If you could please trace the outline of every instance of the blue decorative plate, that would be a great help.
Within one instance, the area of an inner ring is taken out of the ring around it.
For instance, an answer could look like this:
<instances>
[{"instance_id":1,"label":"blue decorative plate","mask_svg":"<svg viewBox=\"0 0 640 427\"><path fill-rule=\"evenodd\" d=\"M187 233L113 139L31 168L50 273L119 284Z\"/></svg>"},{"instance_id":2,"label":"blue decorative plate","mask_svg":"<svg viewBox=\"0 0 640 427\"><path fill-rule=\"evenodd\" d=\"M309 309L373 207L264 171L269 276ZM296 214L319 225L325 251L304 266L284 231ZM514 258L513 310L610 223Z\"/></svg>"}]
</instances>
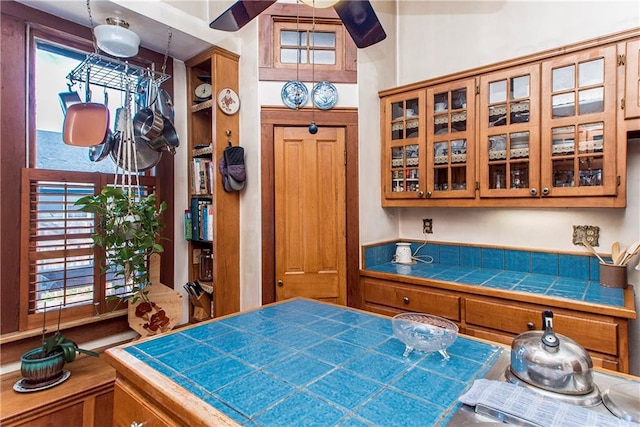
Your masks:
<instances>
[{"instance_id":1,"label":"blue decorative plate","mask_svg":"<svg viewBox=\"0 0 640 427\"><path fill-rule=\"evenodd\" d=\"M332 108L336 104L338 97L338 93L336 88L331 82L323 81L316 84L313 88L311 93L311 97L314 104L318 109L325 110Z\"/></svg>"},{"instance_id":2,"label":"blue decorative plate","mask_svg":"<svg viewBox=\"0 0 640 427\"><path fill-rule=\"evenodd\" d=\"M307 103L308 97L308 90L305 84L299 81L295 80L291 80L286 83L283 87L281 92L281 96L284 103L288 108L294 109L298 109L303 107Z\"/></svg>"}]
</instances>

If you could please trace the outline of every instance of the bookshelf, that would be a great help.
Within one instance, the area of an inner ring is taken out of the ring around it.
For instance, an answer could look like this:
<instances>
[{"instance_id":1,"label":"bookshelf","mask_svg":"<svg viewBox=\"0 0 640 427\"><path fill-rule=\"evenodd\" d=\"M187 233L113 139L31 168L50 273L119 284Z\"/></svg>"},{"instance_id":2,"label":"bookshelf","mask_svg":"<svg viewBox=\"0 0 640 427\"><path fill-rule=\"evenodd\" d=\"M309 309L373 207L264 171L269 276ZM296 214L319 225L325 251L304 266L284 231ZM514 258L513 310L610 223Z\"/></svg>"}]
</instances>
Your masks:
<instances>
[{"instance_id":1,"label":"bookshelf","mask_svg":"<svg viewBox=\"0 0 640 427\"><path fill-rule=\"evenodd\" d=\"M189 150L188 163L189 193L185 203L185 236L188 240L189 254L189 281L197 280L207 292L212 291L213 312L204 311L195 299L191 301L192 321L205 320L209 317L216 317L240 311L239 259L239 196L237 192L228 193L224 191L221 176L218 171L218 162L229 139L238 144L239 114L227 115L218 108L215 101L216 95L223 88L231 88L238 92L238 56L221 48L215 47L186 60L189 108L188 136ZM200 280L200 255L207 250L212 253L212 281ZM211 83L213 99L206 100L196 99L195 88L203 83Z\"/></svg>"}]
</instances>

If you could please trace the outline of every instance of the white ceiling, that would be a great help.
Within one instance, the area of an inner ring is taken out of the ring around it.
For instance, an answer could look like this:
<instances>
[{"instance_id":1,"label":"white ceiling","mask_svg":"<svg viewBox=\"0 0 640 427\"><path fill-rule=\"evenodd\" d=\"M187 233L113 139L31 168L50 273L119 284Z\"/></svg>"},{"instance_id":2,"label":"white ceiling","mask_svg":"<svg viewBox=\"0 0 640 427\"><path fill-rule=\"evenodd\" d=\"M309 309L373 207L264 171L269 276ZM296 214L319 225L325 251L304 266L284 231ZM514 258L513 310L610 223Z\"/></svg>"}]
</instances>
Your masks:
<instances>
[{"instance_id":1,"label":"white ceiling","mask_svg":"<svg viewBox=\"0 0 640 427\"><path fill-rule=\"evenodd\" d=\"M170 50L170 55L181 60L186 60L215 44L228 48L232 34L209 29L210 16L216 16L232 4L231 0L93 0L89 3L94 27L105 23L106 17L120 17L129 23L129 28L141 37L141 46L160 53L166 52L169 28L172 34ZM32 0L16 0L23 4L84 26L90 27L89 13L86 0L60 0L54 1Z\"/></svg>"}]
</instances>

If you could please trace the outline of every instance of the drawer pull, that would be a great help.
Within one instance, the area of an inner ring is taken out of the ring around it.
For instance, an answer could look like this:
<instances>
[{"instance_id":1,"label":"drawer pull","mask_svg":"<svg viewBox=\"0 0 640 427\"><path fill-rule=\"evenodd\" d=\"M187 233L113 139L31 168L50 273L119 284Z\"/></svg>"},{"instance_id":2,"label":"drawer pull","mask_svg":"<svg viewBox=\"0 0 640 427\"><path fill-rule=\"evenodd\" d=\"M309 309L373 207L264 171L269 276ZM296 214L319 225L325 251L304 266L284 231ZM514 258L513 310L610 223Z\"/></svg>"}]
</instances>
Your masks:
<instances>
[{"instance_id":1,"label":"drawer pull","mask_svg":"<svg viewBox=\"0 0 640 427\"><path fill-rule=\"evenodd\" d=\"M528 322L527 325L526 325L529 330L534 330L535 326L533 322Z\"/></svg>"},{"instance_id":2,"label":"drawer pull","mask_svg":"<svg viewBox=\"0 0 640 427\"><path fill-rule=\"evenodd\" d=\"M407 296L403 297L403 303L405 304L409 304L410 300L409 301L409 297L405 297Z\"/></svg>"}]
</instances>

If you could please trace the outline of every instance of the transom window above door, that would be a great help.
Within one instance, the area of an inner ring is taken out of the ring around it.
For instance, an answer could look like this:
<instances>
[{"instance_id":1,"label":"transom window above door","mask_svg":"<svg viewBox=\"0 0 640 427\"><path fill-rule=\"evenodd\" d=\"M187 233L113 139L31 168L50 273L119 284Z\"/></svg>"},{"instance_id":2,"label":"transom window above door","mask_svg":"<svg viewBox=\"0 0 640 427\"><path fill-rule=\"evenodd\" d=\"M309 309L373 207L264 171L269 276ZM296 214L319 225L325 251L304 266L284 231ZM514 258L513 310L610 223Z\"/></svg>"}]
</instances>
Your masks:
<instances>
[{"instance_id":1,"label":"transom window above door","mask_svg":"<svg viewBox=\"0 0 640 427\"><path fill-rule=\"evenodd\" d=\"M307 82L324 80L336 83L357 83L357 48L333 8L321 9L313 9L305 5L275 3L259 16L259 77L261 81L281 81L298 80Z\"/></svg>"},{"instance_id":2,"label":"transom window above door","mask_svg":"<svg viewBox=\"0 0 640 427\"><path fill-rule=\"evenodd\" d=\"M304 69L310 68L315 63L316 69L342 69L342 55L337 54L338 45L341 45L344 34L342 26L334 25L315 24L315 28L291 29L291 23L275 23L275 29L278 36L276 66L284 68L299 66ZM307 24L303 27L312 27Z\"/></svg>"}]
</instances>

